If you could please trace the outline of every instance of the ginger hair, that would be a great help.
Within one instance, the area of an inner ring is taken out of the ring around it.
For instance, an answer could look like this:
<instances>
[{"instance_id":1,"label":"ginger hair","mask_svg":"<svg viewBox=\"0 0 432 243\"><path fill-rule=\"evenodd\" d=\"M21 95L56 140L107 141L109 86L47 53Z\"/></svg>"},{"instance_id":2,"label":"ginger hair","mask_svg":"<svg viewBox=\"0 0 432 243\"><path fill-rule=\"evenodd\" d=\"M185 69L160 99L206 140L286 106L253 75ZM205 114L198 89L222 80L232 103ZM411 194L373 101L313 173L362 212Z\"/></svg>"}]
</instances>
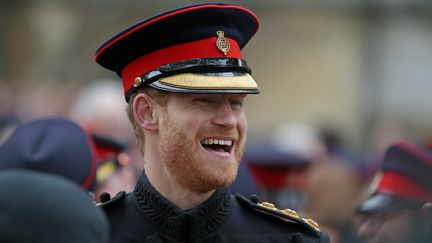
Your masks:
<instances>
[{"instance_id":1,"label":"ginger hair","mask_svg":"<svg viewBox=\"0 0 432 243\"><path fill-rule=\"evenodd\" d=\"M136 96L141 93L145 93L146 94L152 98L159 104L163 106L165 106L167 102L168 97L168 93L164 91L159 90L152 88L145 88L139 90L130 96L128 105L126 109L127 114L130 121L133 127L137 143L137 144L142 155L144 155L144 134L142 130L138 125L135 120L133 110L133 102Z\"/></svg>"}]
</instances>

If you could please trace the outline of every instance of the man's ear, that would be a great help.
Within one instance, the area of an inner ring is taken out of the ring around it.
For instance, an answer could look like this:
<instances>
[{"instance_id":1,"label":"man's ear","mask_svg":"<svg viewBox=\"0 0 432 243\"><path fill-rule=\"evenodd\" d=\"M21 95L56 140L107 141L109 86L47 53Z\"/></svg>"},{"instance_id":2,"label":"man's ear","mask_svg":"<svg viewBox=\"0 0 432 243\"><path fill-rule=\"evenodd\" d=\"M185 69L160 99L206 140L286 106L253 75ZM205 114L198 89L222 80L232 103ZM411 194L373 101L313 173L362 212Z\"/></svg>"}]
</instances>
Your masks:
<instances>
[{"instance_id":1,"label":"man's ear","mask_svg":"<svg viewBox=\"0 0 432 243\"><path fill-rule=\"evenodd\" d=\"M140 93L133 99L133 113L135 120L136 124L146 130L153 131L158 131L158 121L157 112L154 111L157 105L156 101L148 95L144 93Z\"/></svg>"}]
</instances>

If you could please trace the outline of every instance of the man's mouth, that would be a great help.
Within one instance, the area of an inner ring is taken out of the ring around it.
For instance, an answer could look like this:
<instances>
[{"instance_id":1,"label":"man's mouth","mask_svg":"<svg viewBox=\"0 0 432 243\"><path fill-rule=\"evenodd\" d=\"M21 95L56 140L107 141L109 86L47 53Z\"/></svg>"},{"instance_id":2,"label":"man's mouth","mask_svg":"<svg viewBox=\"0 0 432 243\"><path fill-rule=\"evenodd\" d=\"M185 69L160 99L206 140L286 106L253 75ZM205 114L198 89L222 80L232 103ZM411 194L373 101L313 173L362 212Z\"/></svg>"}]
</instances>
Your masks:
<instances>
[{"instance_id":1,"label":"man's mouth","mask_svg":"<svg viewBox=\"0 0 432 243\"><path fill-rule=\"evenodd\" d=\"M232 149L234 141L230 139L213 139L209 138L211 139L205 139L201 141L201 144L206 150L220 152L230 153Z\"/></svg>"}]
</instances>

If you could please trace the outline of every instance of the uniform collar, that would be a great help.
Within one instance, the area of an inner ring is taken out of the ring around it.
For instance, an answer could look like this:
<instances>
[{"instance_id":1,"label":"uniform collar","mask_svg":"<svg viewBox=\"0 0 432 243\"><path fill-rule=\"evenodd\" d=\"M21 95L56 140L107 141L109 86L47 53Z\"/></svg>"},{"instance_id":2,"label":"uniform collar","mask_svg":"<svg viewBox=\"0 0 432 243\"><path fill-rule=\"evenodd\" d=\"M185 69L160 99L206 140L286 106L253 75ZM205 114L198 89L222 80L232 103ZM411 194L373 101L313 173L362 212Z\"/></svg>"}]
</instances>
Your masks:
<instances>
[{"instance_id":1,"label":"uniform collar","mask_svg":"<svg viewBox=\"0 0 432 243\"><path fill-rule=\"evenodd\" d=\"M144 172L140 177L134 191L134 195L135 201L142 215L161 233L180 241L190 241L199 239L209 234L224 224L231 214L231 206L230 208L231 199L229 190L225 188L217 189L211 197L203 203L195 208L190 210L182 210L162 196L150 183Z\"/></svg>"}]
</instances>

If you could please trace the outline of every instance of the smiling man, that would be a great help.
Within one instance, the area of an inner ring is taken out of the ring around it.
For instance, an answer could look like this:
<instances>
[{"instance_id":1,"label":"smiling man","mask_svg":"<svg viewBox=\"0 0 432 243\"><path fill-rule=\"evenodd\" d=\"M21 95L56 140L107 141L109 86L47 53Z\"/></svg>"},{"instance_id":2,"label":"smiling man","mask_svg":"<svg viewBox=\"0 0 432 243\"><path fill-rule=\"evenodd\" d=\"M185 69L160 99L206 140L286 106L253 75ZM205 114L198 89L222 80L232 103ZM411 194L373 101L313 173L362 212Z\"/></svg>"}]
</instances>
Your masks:
<instances>
[{"instance_id":1,"label":"smiling man","mask_svg":"<svg viewBox=\"0 0 432 243\"><path fill-rule=\"evenodd\" d=\"M121 192L111 199L105 195L100 205L107 212L111 225L111 242L324 242L328 242L328 237L313 220L300 217L297 213L289 209L281 210L269 203L259 203L255 197L248 198L230 193L227 187L235 180L246 141L247 123L243 105L247 95L259 93L257 85L251 76L251 72L240 51L258 30L259 22L255 14L246 8L237 5L212 3L190 6L161 14L142 21L119 33L102 45L96 52L96 62L119 75L123 81L128 113L136 134L138 145L144 157L144 171L138 181L134 191L130 193Z\"/></svg>"}]
</instances>

